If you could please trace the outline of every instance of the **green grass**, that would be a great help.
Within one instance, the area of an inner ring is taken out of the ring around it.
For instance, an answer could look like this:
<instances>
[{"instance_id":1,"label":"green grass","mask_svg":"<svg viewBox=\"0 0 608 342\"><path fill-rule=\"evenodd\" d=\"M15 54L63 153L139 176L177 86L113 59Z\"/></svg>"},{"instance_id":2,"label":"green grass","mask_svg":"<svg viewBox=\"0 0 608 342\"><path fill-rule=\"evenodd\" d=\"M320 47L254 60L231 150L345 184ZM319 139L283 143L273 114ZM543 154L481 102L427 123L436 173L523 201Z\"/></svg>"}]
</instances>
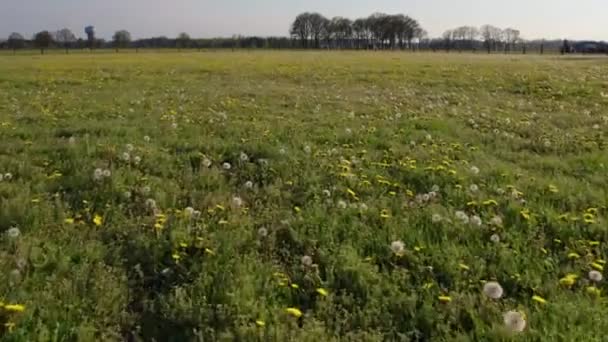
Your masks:
<instances>
[{"instance_id":1,"label":"green grass","mask_svg":"<svg viewBox=\"0 0 608 342\"><path fill-rule=\"evenodd\" d=\"M454 54L274 52L219 52L215 53L34 55L0 56L0 172L5 175L0 183L0 300L0 331L5 341L97 341L101 340L386 341L603 341L608 327L605 280L594 285L586 275L608 258L608 152L608 64L606 59ZM502 315L511 309L524 312L528 325L522 334L508 333ZM505 296L494 301L481 292L486 281L499 281ZM456 211L481 218L481 227L457 219ZM111 170L111 176L93 180L96 168ZM559 282L570 273L579 276L570 287ZM391 251L392 241L404 242L402 254ZM304 314L296 319L285 309L296 308ZM314 266L302 265L304 255L310 256ZM5 304L25 305L22 313ZM532 299L534 295L546 299L544 305Z\"/></svg>"}]
</instances>

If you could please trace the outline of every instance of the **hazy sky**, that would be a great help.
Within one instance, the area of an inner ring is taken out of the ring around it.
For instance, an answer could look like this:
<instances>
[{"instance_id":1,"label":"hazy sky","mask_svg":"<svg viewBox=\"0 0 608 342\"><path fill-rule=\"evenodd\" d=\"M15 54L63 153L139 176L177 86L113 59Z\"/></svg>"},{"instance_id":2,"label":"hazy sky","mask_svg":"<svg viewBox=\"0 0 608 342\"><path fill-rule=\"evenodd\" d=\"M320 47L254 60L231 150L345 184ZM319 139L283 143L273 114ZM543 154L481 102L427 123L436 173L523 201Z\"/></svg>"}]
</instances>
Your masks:
<instances>
[{"instance_id":1,"label":"hazy sky","mask_svg":"<svg viewBox=\"0 0 608 342\"><path fill-rule=\"evenodd\" d=\"M365 16L377 11L391 14L404 13L418 19L431 36L438 36L447 29L463 25L479 26L487 23L502 27L510 26L521 30L523 38L559 38L608 40L608 0L219 0L215 1L207 0L0 0L0 38L6 38L13 30L29 36L40 30L55 30L65 27L72 29L78 36L84 36L83 27L88 24L95 25L99 37L108 38L118 29L128 29L135 38L163 35L173 37L184 30L194 37L230 36L234 34L255 35L287 35L290 23L297 14L304 11L317 11L328 17L339 15L354 18Z\"/></svg>"}]
</instances>

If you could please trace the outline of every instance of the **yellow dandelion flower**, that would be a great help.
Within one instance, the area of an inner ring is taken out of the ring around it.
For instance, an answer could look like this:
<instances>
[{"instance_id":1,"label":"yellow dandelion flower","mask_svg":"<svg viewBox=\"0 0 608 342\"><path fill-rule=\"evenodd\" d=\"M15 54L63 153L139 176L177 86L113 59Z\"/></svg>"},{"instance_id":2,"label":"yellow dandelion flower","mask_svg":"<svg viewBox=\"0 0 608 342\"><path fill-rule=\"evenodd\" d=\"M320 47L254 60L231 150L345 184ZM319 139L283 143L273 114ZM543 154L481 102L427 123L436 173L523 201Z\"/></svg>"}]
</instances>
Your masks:
<instances>
[{"instance_id":1,"label":"yellow dandelion flower","mask_svg":"<svg viewBox=\"0 0 608 342\"><path fill-rule=\"evenodd\" d=\"M553 193L557 193L559 192L558 188L554 185L550 184L548 188L549 192Z\"/></svg>"},{"instance_id":2,"label":"yellow dandelion flower","mask_svg":"<svg viewBox=\"0 0 608 342\"><path fill-rule=\"evenodd\" d=\"M176 262L180 262L178 261L182 258L181 257L178 253L173 253L172 255L172 259L176 261Z\"/></svg>"},{"instance_id":3,"label":"yellow dandelion flower","mask_svg":"<svg viewBox=\"0 0 608 342\"><path fill-rule=\"evenodd\" d=\"M328 291L322 288L318 288L317 290L316 288L316 292L320 295L324 297L328 296Z\"/></svg>"},{"instance_id":4,"label":"yellow dandelion flower","mask_svg":"<svg viewBox=\"0 0 608 342\"><path fill-rule=\"evenodd\" d=\"M205 252L210 255L215 255L215 252L212 250L208 248L205 248Z\"/></svg>"},{"instance_id":5,"label":"yellow dandelion flower","mask_svg":"<svg viewBox=\"0 0 608 342\"><path fill-rule=\"evenodd\" d=\"M598 241L589 241L589 245L592 246L599 246L600 244L600 242Z\"/></svg>"},{"instance_id":6,"label":"yellow dandelion flower","mask_svg":"<svg viewBox=\"0 0 608 342\"><path fill-rule=\"evenodd\" d=\"M603 265L607 264L606 263L606 261L602 259L598 259L597 258L596 263Z\"/></svg>"},{"instance_id":7,"label":"yellow dandelion flower","mask_svg":"<svg viewBox=\"0 0 608 342\"><path fill-rule=\"evenodd\" d=\"M596 296L601 296L601 290L594 286L590 286L586 288L586 292L591 295Z\"/></svg>"},{"instance_id":8,"label":"yellow dandelion flower","mask_svg":"<svg viewBox=\"0 0 608 342\"><path fill-rule=\"evenodd\" d=\"M545 304L548 302L545 299L537 295L534 295L532 298L532 300L541 304Z\"/></svg>"},{"instance_id":9,"label":"yellow dandelion flower","mask_svg":"<svg viewBox=\"0 0 608 342\"><path fill-rule=\"evenodd\" d=\"M438 298L440 302L444 303L448 303L452 301L452 298L449 296L439 296Z\"/></svg>"},{"instance_id":10,"label":"yellow dandelion flower","mask_svg":"<svg viewBox=\"0 0 608 342\"><path fill-rule=\"evenodd\" d=\"M302 317L302 313L299 309L295 308L287 308L286 311L288 314L294 317L298 318Z\"/></svg>"},{"instance_id":11,"label":"yellow dandelion flower","mask_svg":"<svg viewBox=\"0 0 608 342\"><path fill-rule=\"evenodd\" d=\"M496 200L490 199L485 201L482 203L486 206L497 206L498 204L498 202Z\"/></svg>"},{"instance_id":12,"label":"yellow dandelion flower","mask_svg":"<svg viewBox=\"0 0 608 342\"><path fill-rule=\"evenodd\" d=\"M93 221L93 223L97 226L101 226L103 224L103 220L102 216L101 216L97 214L95 214Z\"/></svg>"},{"instance_id":13,"label":"yellow dandelion flower","mask_svg":"<svg viewBox=\"0 0 608 342\"><path fill-rule=\"evenodd\" d=\"M163 226L162 224L157 222L158 223L155 223L154 227L156 228L154 229L161 230L162 230Z\"/></svg>"},{"instance_id":14,"label":"yellow dandelion flower","mask_svg":"<svg viewBox=\"0 0 608 342\"><path fill-rule=\"evenodd\" d=\"M470 267L464 264L459 264L459 268L463 270L469 270L470 268Z\"/></svg>"},{"instance_id":15,"label":"yellow dandelion flower","mask_svg":"<svg viewBox=\"0 0 608 342\"><path fill-rule=\"evenodd\" d=\"M66 218L64 221L64 223L69 224L74 224L75 221L74 218Z\"/></svg>"},{"instance_id":16,"label":"yellow dandelion flower","mask_svg":"<svg viewBox=\"0 0 608 342\"><path fill-rule=\"evenodd\" d=\"M574 252L570 253L568 255L569 260L570 259L579 259L580 257L580 255Z\"/></svg>"},{"instance_id":17,"label":"yellow dandelion flower","mask_svg":"<svg viewBox=\"0 0 608 342\"><path fill-rule=\"evenodd\" d=\"M591 267L599 271L603 271L604 269L603 265L600 264L596 262L595 262L591 264Z\"/></svg>"},{"instance_id":18,"label":"yellow dandelion flower","mask_svg":"<svg viewBox=\"0 0 608 342\"><path fill-rule=\"evenodd\" d=\"M390 213L388 209L383 209L380 214L381 218L385 218L385 219L390 217Z\"/></svg>"},{"instance_id":19,"label":"yellow dandelion flower","mask_svg":"<svg viewBox=\"0 0 608 342\"><path fill-rule=\"evenodd\" d=\"M16 304L9 304L4 306L4 309L10 312L22 312L25 310L25 306L24 305Z\"/></svg>"},{"instance_id":20,"label":"yellow dandelion flower","mask_svg":"<svg viewBox=\"0 0 608 342\"><path fill-rule=\"evenodd\" d=\"M296 213L300 213L301 212L301 208L297 206L296 207L295 205L294 210Z\"/></svg>"},{"instance_id":21,"label":"yellow dandelion flower","mask_svg":"<svg viewBox=\"0 0 608 342\"><path fill-rule=\"evenodd\" d=\"M575 284L578 277L578 275L574 274L567 274L567 275L559 280L559 282L562 286L571 287Z\"/></svg>"},{"instance_id":22,"label":"yellow dandelion flower","mask_svg":"<svg viewBox=\"0 0 608 342\"><path fill-rule=\"evenodd\" d=\"M293 289L299 289L299 285L294 283L290 285Z\"/></svg>"},{"instance_id":23,"label":"yellow dandelion flower","mask_svg":"<svg viewBox=\"0 0 608 342\"><path fill-rule=\"evenodd\" d=\"M520 211L520 214L524 220L528 221L531 218L529 210L525 209Z\"/></svg>"},{"instance_id":24,"label":"yellow dandelion flower","mask_svg":"<svg viewBox=\"0 0 608 342\"><path fill-rule=\"evenodd\" d=\"M264 321L262 320L256 320L255 322L258 327L264 327L266 325Z\"/></svg>"}]
</instances>

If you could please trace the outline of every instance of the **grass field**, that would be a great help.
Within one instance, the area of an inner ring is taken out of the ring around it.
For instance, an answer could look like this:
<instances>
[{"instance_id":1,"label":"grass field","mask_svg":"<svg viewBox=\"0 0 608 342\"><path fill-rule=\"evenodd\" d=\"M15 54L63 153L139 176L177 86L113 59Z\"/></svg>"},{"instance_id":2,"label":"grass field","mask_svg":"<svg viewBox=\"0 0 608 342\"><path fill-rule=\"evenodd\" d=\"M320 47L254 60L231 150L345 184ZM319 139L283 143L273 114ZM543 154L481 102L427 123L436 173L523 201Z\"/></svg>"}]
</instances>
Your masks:
<instances>
[{"instance_id":1,"label":"grass field","mask_svg":"<svg viewBox=\"0 0 608 342\"><path fill-rule=\"evenodd\" d=\"M234 341L605 341L608 328L607 283L601 279L608 256L608 59L455 54L268 52L0 56L0 244L0 333L5 341Z\"/></svg>"}]
</instances>

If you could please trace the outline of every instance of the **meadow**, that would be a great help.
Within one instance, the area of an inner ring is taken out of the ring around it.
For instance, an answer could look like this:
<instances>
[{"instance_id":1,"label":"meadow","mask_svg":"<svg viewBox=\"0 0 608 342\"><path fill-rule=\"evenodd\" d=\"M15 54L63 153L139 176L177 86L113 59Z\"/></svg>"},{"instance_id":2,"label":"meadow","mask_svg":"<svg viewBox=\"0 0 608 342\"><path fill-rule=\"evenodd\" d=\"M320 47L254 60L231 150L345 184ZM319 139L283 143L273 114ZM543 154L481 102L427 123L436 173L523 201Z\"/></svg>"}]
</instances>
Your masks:
<instances>
[{"instance_id":1,"label":"meadow","mask_svg":"<svg viewBox=\"0 0 608 342\"><path fill-rule=\"evenodd\" d=\"M0 55L0 334L3 341L603 341L608 330L607 282L604 278L608 249L608 58L378 52L220 52Z\"/></svg>"}]
</instances>

